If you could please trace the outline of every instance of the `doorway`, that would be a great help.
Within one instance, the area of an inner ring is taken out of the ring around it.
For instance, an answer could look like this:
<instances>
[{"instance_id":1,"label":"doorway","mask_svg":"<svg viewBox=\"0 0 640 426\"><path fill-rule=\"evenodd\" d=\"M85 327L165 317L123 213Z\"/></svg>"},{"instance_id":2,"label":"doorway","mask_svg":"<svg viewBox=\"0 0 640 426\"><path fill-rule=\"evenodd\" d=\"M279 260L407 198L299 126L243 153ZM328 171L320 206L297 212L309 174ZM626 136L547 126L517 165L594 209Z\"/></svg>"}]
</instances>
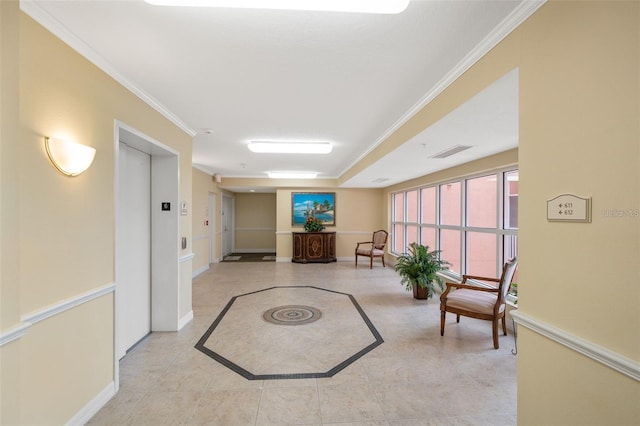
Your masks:
<instances>
[{"instance_id":1,"label":"doorway","mask_svg":"<svg viewBox=\"0 0 640 426\"><path fill-rule=\"evenodd\" d=\"M151 331L177 331L179 327L179 296L180 292L179 265L179 153L174 150L120 122L115 122L115 213L114 270L116 288L114 314L116 373L118 360L122 358L131 347Z\"/></svg>"},{"instance_id":2,"label":"doorway","mask_svg":"<svg viewBox=\"0 0 640 426\"><path fill-rule=\"evenodd\" d=\"M208 226L209 246L209 263L216 263L219 261L216 257L216 193L209 193L208 205L207 222Z\"/></svg>"},{"instance_id":3,"label":"doorway","mask_svg":"<svg viewBox=\"0 0 640 426\"><path fill-rule=\"evenodd\" d=\"M222 258L232 253L234 246L233 233L234 235L234 201L233 197L223 194L222 201L222 243L223 249Z\"/></svg>"}]
</instances>

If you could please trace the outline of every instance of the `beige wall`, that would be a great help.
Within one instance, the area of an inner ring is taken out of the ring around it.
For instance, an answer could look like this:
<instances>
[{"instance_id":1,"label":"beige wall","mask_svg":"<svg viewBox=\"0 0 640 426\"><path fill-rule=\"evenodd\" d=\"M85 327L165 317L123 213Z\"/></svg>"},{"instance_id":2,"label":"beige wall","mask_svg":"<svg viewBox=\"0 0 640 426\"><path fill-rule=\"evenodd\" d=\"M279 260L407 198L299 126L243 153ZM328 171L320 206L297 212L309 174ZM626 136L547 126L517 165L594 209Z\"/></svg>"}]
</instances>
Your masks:
<instances>
[{"instance_id":1,"label":"beige wall","mask_svg":"<svg viewBox=\"0 0 640 426\"><path fill-rule=\"evenodd\" d=\"M271 252L276 250L276 216L277 212L276 203L276 193L236 193L234 197L235 199L235 218L234 223L235 241L235 252Z\"/></svg>"},{"instance_id":2,"label":"beige wall","mask_svg":"<svg viewBox=\"0 0 640 426\"><path fill-rule=\"evenodd\" d=\"M19 261L18 253L20 216L19 211L19 184L18 180L20 165L19 122L18 86L19 82L19 14L18 1L1 1L0 6L0 181L1 186L0 195L0 333L6 333L18 327L20 312ZM19 338L0 347L0 424L17 424L20 420L18 406L20 402L20 377L18 367L21 354L21 342Z\"/></svg>"},{"instance_id":3,"label":"beige wall","mask_svg":"<svg viewBox=\"0 0 640 426\"><path fill-rule=\"evenodd\" d=\"M519 223L519 314L547 330L555 330L602 353L611 353L613 358L637 366L640 359L640 270L637 265L640 254L640 132L640 2L571 2L553 1L545 5L440 95L346 176L430 125L510 70L519 67L520 89L520 140L518 159L520 172ZM638 381L578 353L521 325L518 360L518 422L523 425L578 424L640 424L640 385ZM591 223L559 223L546 221L546 201L564 192L593 197L593 219ZM394 187L398 189L467 173L464 169L446 171L441 175L426 177ZM606 210L629 211L627 216L607 217Z\"/></svg>"},{"instance_id":4,"label":"beige wall","mask_svg":"<svg viewBox=\"0 0 640 426\"><path fill-rule=\"evenodd\" d=\"M180 152L180 200L191 203L191 137L148 106L19 10L17 2L0 2L2 25L2 214L0 223L2 227L2 318L1 331L5 337L16 327L24 327L26 334L2 346L1 409L0 424L63 424L78 414L92 400L114 387L114 302L112 290L100 296L99 289L114 287L114 172L115 158L114 124L117 120ZM43 145L43 136L62 136L97 148L96 159L90 169L78 177L70 178L62 175L49 163ZM191 311L190 261L180 263L180 315L186 315ZM179 233L191 240L191 216L180 216ZM58 313L50 308L93 294L99 294ZM43 312L52 314L27 323L22 320ZM16 87L15 70L19 71L19 111ZM10 118L18 124L5 126ZM179 255L190 254L190 246ZM7 258L12 266L5 270Z\"/></svg>"},{"instance_id":5,"label":"beige wall","mask_svg":"<svg viewBox=\"0 0 640 426\"><path fill-rule=\"evenodd\" d=\"M386 228L383 218L383 208L384 202L382 189L363 189L317 188L302 189L277 189L277 256L281 261L292 257L292 231L301 231L301 227L292 227L291 220L291 192L335 192L335 213L336 227L326 227L326 231L336 231L336 254L339 259L353 259L355 246L358 241L370 241L373 231Z\"/></svg>"}]
</instances>

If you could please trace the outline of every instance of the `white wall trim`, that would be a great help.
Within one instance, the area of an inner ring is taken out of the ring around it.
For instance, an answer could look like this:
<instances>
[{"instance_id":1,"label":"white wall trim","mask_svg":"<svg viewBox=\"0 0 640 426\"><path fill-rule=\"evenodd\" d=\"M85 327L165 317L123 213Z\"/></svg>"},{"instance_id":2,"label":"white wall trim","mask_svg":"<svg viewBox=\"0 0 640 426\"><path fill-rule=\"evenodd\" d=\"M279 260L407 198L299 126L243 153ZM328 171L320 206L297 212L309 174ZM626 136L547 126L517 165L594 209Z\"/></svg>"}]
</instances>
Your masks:
<instances>
[{"instance_id":1,"label":"white wall trim","mask_svg":"<svg viewBox=\"0 0 640 426\"><path fill-rule=\"evenodd\" d=\"M192 241L197 241L202 240L209 239L209 236L207 235L202 235L198 236L192 237Z\"/></svg>"},{"instance_id":2,"label":"white wall trim","mask_svg":"<svg viewBox=\"0 0 640 426\"><path fill-rule=\"evenodd\" d=\"M184 255L179 258L179 263L184 263L193 260L195 256L195 253L191 253Z\"/></svg>"},{"instance_id":3,"label":"white wall trim","mask_svg":"<svg viewBox=\"0 0 640 426\"><path fill-rule=\"evenodd\" d=\"M210 269L208 264L206 265L193 271L192 272L192 279L205 272Z\"/></svg>"},{"instance_id":4,"label":"white wall trim","mask_svg":"<svg viewBox=\"0 0 640 426\"><path fill-rule=\"evenodd\" d=\"M236 253L248 253L246 254L253 253L274 253L276 252L276 248L259 248L257 249L237 249L233 252Z\"/></svg>"},{"instance_id":5,"label":"white wall trim","mask_svg":"<svg viewBox=\"0 0 640 426\"><path fill-rule=\"evenodd\" d=\"M25 335L29 328L33 324L29 323L21 323L0 334L0 347L12 341L20 338Z\"/></svg>"},{"instance_id":6,"label":"white wall trim","mask_svg":"<svg viewBox=\"0 0 640 426\"><path fill-rule=\"evenodd\" d=\"M376 148L434 99L499 43L545 3L548 0L528 0L521 3L470 52L452 69L421 98L417 103L406 112L389 128L365 151L351 163L341 172L337 175L343 175L366 157Z\"/></svg>"},{"instance_id":7,"label":"white wall trim","mask_svg":"<svg viewBox=\"0 0 640 426\"><path fill-rule=\"evenodd\" d=\"M116 394L115 383L111 382L79 411L65 424L72 426L85 424Z\"/></svg>"},{"instance_id":8,"label":"white wall trim","mask_svg":"<svg viewBox=\"0 0 640 426\"><path fill-rule=\"evenodd\" d=\"M538 320L519 311L513 310L511 314L517 324L546 337L621 373L637 381L640 381L640 363L621 355L606 348L598 345L574 335L547 323Z\"/></svg>"},{"instance_id":9,"label":"white wall trim","mask_svg":"<svg viewBox=\"0 0 640 426\"><path fill-rule=\"evenodd\" d=\"M115 283L111 283L106 285L69 298L57 303L38 310L25 315L21 319L22 322L27 323L34 324L41 321L98 298L109 293L113 293L115 290Z\"/></svg>"},{"instance_id":10,"label":"white wall trim","mask_svg":"<svg viewBox=\"0 0 640 426\"><path fill-rule=\"evenodd\" d=\"M178 331L179 331L187 324L191 321L192 321L194 317L193 310L191 310L184 316L179 320L178 325Z\"/></svg>"},{"instance_id":11,"label":"white wall trim","mask_svg":"<svg viewBox=\"0 0 640 426\"><path fill-rule=\"evenodd\" d=\"M369 230L365 231L335 231L330 228L327 228L326 231L331 232L336 232L336 235L365 235L371 237L374 231ZM291 236L292 232L304 232L304 228L300 227L287 231L277 231L275 235L286 235Z\"/></svg>"}]
</instances>

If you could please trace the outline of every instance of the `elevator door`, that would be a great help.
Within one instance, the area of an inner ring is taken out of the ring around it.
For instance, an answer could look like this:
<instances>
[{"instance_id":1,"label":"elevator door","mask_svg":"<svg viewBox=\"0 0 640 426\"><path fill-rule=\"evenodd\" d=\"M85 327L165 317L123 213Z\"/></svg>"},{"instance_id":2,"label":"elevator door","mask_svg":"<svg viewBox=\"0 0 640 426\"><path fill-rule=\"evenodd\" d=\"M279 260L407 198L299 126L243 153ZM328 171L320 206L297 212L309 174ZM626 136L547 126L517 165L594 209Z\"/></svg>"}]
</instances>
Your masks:
<instances>
[{"instance_id":1,"label":"elevator door","mask_svg":"<svg viewBox=\"0 0 640 426\"><path fill-rule=\"evenodd\" d=\"M150 156L120 142L119 149L119 164L118 207L116 249L116 291L118 351L120 357L124 356L125 352L150 332L151 322L151 223L150 215L151 181Z\"/></svg>"}]
</instances>

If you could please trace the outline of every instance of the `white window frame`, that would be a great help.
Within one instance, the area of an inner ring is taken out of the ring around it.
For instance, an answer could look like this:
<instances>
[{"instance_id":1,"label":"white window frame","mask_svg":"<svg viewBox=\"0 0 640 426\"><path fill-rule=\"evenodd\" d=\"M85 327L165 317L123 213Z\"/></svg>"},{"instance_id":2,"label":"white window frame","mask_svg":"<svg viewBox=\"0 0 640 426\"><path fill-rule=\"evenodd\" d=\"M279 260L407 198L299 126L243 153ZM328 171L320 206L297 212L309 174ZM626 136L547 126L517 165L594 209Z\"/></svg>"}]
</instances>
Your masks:
<instances>
[{"instance_id":1,"label":"white window frame","mask_svg":"<svg viewBox=\"0 0 640 426\"><path fill-rule=\"evenodd\" d=\"M446 271L442 274L454 279L458 279L467 272L467 232L489 233L496 236L498 240L496 247L496 265L495 276L499 278L503 265L506 260L504 250L506 239L510 236L516 238L516 247L513 253L506 255L517 254L517 244L518 228L504 228L506 208L505 200L507 180L505 174L518 170L517 166L511 166L451 179L417 187L409 188L391 193L391 229L395 230L397 224L403 228L403 242L407 243L407 226L416 226L418 243L422 244L422 228L436 228L436 249L441 249L440 232L443 228L460 231L460 265L461 271L456 272ZM470 180L492 175L496 175L497 180L496 209L496 228L491 228L467 226L467 185ZM441 220L442 216L441 205L440 186L459 182L461 186L460 195L460 225L442 225ZM422 189L436 187L436 224L422 224ZM407 192L417 191L418 222L408 222L408 201ZM402 218L395 218L395 197L398 193L403 195L404 209L404 214ZM392 256L401 254L395 250L395 236L392 232L391 251Z\"/></svg>"}]
</instances>

